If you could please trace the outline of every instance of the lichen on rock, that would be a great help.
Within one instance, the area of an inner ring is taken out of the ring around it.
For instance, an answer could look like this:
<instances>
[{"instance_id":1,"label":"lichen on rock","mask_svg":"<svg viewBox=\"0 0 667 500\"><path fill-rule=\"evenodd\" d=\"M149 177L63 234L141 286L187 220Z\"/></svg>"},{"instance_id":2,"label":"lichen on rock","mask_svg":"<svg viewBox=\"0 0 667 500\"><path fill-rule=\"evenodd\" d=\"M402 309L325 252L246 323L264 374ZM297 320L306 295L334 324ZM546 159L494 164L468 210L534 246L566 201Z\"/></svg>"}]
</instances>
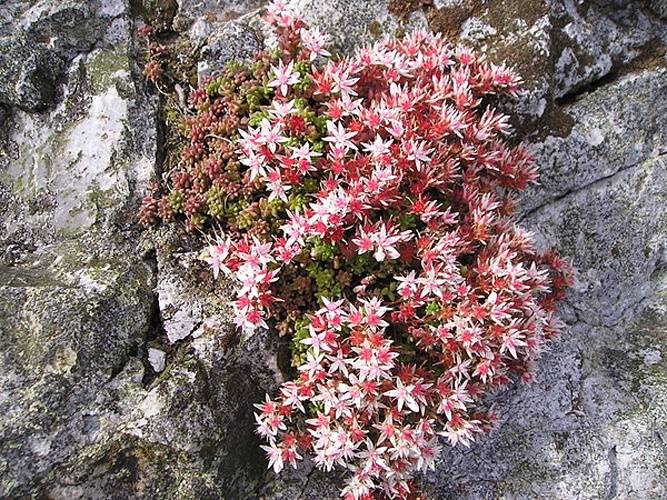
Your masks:
<instances>
[{"instance_id":1,"label":"lichen on rock","mask_svg":"<svg viewBox=\"0 0 667 500\"><path fill-rule=\"evenodd\" d=\"M61 78L70 61L78 54L90 50L104 34L104 19L95 15L94 7L90 3L77 0L70 0L59 2L46 0L34 3L25 11L9 9L1 11L3 25L8 26L13 25L16 29L11 31L7 30L0 38L0 101L20 108L27 111L41 111L55 104Z\"/></svg>"}]
</instances>

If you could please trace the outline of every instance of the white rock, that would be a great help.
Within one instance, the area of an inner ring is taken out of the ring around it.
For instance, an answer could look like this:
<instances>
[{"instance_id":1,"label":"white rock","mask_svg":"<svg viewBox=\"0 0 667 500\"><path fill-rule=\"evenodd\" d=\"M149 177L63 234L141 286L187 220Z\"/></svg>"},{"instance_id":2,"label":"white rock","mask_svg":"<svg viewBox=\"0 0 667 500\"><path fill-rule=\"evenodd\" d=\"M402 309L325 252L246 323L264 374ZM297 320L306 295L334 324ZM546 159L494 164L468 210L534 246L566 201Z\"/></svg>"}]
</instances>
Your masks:
<instances>
[{"instance_id":1,"label":"white rock","mask_svg":"<svg viewBox=\"0 0 667 500\"><path fill-rule=\"evenodd\" d=\"M164 370L166 362L166 353L160 349L152 348L148 348L148 361L151 366L155 372L161 372Z\"/></svg>"}]
</instances>

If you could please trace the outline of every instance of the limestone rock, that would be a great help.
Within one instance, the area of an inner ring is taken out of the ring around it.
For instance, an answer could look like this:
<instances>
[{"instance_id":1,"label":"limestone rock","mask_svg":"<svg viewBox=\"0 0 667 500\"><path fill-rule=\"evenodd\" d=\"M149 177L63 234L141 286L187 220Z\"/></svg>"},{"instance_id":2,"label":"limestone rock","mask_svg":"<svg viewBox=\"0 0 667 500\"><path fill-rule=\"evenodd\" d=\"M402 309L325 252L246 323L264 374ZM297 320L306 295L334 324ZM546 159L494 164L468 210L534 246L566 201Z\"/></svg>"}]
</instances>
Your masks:
<instances>
[{"instance_id":1,"label":"limestone rock","mask_svg":"<svg viewBox=\"0 0 667 500\"><path fill-rule=\"evenodd\" d=\"M158 279L155 291L160 311L162 326L169 341L173 343L193 335L197 337L206 331L215 329L219 325L230 324L230 306L227 300L219 297L229 297L231 293L230 285L224 282L216 283L210 280L205 265L196 252L179 249L179 240L185 239L181 231L168 231L161 239L157 253Z\"/></svg>"},{"instance_id":2,"label":"limestone rock","mask_svg":"<svg viewBox=\"0 0 667 500\"><path fill-rule=\"evenodd\" d=\"M177 0L179 7L175 22L178 28L184 31L192 25L197 19L208 18L214 21L227 21L247 12L258 8L265 4L266 0Z\"/></svg>"},{"instance_id":3,"label":"limestone rock","mask_svg":"<svg viewBox=\"0 0 667 500\"><path fill-rule=\"evenodd\" d=\"M28 496L48 481L57 465L68 460L80 450L99 441L107 424L101 407L103 387L129 362L149 332L152 302L150 296L151 270L140 262L97 254L74 243L62 243L39 251L21 265L0 269L0 336L2 343L0 354L3 370L0 376L0 407L3 417L0 427L0 467L1 471L0 497Z\"/></svg>"},{"instance_id":4,"label":"limestone rock","mask_svg":"<svg viewBox=\"0 0 667 500\"><path fill-rule=\"evenodd\" d=\"M307 23L319 27L322 31L330 34L335 48L344 53L351 54L357 47L374 42L385 36L395 36L408 31L414 31L426 28L426 20L423 14L418 11L413 12L405 22L400 22L390 12L388 2L381 0L365 1L362 9L357 2L348 0L338 0L323 2L316 0L304 0L300 5L300 9Z\"/></svg>"},{"instance_id":5,"label":"limestone rock","mask_svg":"<svg viewBox=\"0 0 667 500\"><path fill-rule=\"evenodd\" d=\"M7 93L1 95L12 107L3 106L0 166L0 352L3 368L0 374L0 406L5 417L0 422L0 496L9 498L43 496L73 498L48 487L64 470L73 470L109 449L143 396L147 339L155 334L154 269L134 251L136 235L131 230L138 198L153 177L156 154L156 102L147 98L137 80L127 3L121 0L101 2L6 2L0 10L4 21L0 33L9 45L23 43L19 37L25 36L26 50L59 58L58 99L47 101L35 93L37 106L25 106ZM4 58L0 70L5 72L1 85L16 85L11 64ZM85 498L112 497L104 492L96 491ZM39 114L25 112L46 107L50 109ZM7 28L12 22L18 35ZM81 477L68 476L76 484Z\"/></svg>"},{"instance_id":6,"label":"limestone rock","mask_svg":"<svg viewBox=\"0 0 667 500\"><path fill-rule=\"evenodd\" d=\"M62 101L49 113L36 114L15 110L7 121L4 155L0 159L0 184L6 186L6 202L0 205L1 242L27 247L53 243L64 238L78 237L94 229L112 228L132 221L140 190L144 191L154 176L155 148L157 135L155 101L151 102L137 87L126 27L126 42L112 47L99 48L75 57L65 76Z\"/></svg>"},{"instance_id":7,"label":"limestone rock","mask_svg":"<svg viewBox=\"0 0 667 500\"><path fill-rule=\"evenodd\" d=\"M622 77L617 81L582 96L578 101L560 108L565 121L570 124L568 134L552 135L538 141L532 140L529 144L530 150L537 159L541 169L540 185L531 189L521 197L521 204L524 210L529 211L574 191L579 190L598 181L664 153L667 148L667 133L662 118L667 112L667 105L664 100L667 90L667 70L663 68L649 71L642 71ZM638 127L635 121L635 116L642 116L642 126Z\"/></svg>"},{"instance_id":8,"label":"limestone rock","mask_svg":"<svg viewBox=\"0 0 667 500\"><path fill-rule=\"evenodd\" d=\"M28 111L41 111L55 104L61 77L68 64L77 54L89 51L98 40L102 39L113 15L101 5L98 12L95 3L76 0L57 1L43 0L30 5L14 4L0 10L0 101Z\"/></svg>"}]
</instances>

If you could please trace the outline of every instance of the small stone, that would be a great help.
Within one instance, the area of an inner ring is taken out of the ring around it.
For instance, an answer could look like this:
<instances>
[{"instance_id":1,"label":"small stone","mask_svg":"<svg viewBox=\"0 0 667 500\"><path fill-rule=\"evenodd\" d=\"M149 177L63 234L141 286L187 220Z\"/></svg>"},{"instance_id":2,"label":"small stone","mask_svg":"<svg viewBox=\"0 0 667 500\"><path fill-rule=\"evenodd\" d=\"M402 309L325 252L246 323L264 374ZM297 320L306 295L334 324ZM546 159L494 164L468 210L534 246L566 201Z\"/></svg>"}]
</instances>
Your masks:
<instances>
[{"instance_id":1,"label":"small stone","mask_svg":"<svg viewBox=\"0 0 667 500\"><path fill-rule=\"evenodd\" d=\"M471 18L463 22L461 29L461 39L466 40L482 41L497 34L497 30L482 20L475 18Z\"/></svg>"},{"instance_id":2,"label":"small stone","mask_svg":"<svg viewBox=\"0 0 667 500\"><path fill-rule=\"evenodd\" d=\"M210 36L207 44L202 49L203 64L207 65L201 75L214 76L222 71L228 63L232 61L245 62L250 62L261 47L258 35L247 25L237 22L230 22L225 24L223 28Z\"/></svg>"},{"instance_id":3,"label":"small stone","mask_svg":"<svg viewBox=\"0 0 667 500\"><path fill-rule=\"evenodd\" d=\"M163 371L165 367L166 363L166 354L163 350L152 348L148 348L148 361L154 371L158 373Z\"/></svg>"},{"instance_id":4,"label":"small stone","mask_svg":"<svg viewBox=\"0 0 667 500\"><path fill-rule=\"evenodd\" d=\"M451 7L459 5L465 2L467 0L433 0L433 4L435 8L439 9Z\"/></svg>"}]
</instances>

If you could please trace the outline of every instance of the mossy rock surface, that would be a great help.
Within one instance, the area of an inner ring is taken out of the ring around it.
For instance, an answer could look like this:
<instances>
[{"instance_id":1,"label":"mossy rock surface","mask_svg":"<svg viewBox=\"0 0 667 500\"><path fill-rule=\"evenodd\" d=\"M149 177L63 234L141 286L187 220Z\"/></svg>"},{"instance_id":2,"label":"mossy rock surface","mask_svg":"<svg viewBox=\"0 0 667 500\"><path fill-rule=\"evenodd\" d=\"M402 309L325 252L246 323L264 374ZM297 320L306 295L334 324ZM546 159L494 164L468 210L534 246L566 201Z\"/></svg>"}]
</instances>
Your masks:
<instances>
[{"instance_id":1,"label":"mossy rock surface","mask_svg":"<svg viewBox=\"0 0 667 500\"><path fill-rule=\"evenodd\" d=\"M0 269L4 284L0 286L0 357L3 367L0 383L4 396L0 404L3 417L0 427L1 466L3 470L0 495L10 497L29 495L41 490L59 464L69 462L75 454L102 439L112 419L113 407L106 387L139 353L150 327L153 306L151 269L143 262L118 256L111 258L91 255L89 248L67 243L42 249L21 265ZM140 362L137 369L144 370Z\"/></svg>"}]
</instances>

